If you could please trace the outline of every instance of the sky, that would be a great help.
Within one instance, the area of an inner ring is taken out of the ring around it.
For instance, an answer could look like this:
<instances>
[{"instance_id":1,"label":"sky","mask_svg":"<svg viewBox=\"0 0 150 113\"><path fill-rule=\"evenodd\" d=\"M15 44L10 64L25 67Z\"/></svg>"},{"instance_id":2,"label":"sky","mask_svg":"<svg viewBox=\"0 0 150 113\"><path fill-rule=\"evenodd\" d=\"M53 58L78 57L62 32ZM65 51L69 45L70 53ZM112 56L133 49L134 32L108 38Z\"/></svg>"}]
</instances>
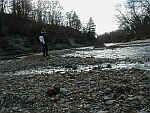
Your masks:
<instances>
[{"instance_id":1,"label":"sky","mask_svg":"<svg viewBox=\"0 0 150 113\"><path fill-rule=\"evenodd\" d=\"M118 27L118 23L116 21L116 16L115 18L116 10L116 5L122 1L123 0L59 0L65 11L72 11L70 10L76 11L82 23L87 23L90 17L92 17L96 26L96 32L98 35L106 32L110 32L116 30Z\"/></svg>"}]
</instances>

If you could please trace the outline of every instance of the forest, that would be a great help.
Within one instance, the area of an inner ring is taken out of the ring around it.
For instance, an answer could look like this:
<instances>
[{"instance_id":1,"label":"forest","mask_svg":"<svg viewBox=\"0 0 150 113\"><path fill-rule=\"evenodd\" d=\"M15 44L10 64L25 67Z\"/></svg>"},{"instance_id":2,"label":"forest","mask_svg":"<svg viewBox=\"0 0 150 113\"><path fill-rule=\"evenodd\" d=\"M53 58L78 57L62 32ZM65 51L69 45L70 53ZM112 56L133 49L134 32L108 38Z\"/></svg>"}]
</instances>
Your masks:
<instances>
[{"instance_id":1,"label":"forest","mask_svg":"<svg viewBox=\"0 0 150 113\"><path fill-rule=\"evenodd\" d=\"M32 0L0 0L0 38L1 51L5 50L6 51L13 51L13 49L16 53L25 52L31 52L35 51L35 52L39 50L38 36L42 29L45 29L47 33L47 37L48 41L49 49L57 49L68 48L84 46L91 45L96 41L95 34L96 36L95 30L96 26L92 17L90 17L88 22L86 24L82 24L80 19L78 15L75 11L71 11L65 12L59 1L55 0L56 1L50 0L40 0L36 1Z\"/></svg>"},{"instance_id":2,"label":"forest","mask_svg":"<svg viewBox=\"0 0 150 113\"><path fill-rule=\"evenodd\" d=\"M101 40L105 42L127 42L135 40L140 40L149 39L150 37L150 1L148 0L125 0L125 2L120 4L116 7L118 14L116 14L116 21L118 22L119 28L118 30L110 32L111 33L105 33L101 35L99 35L99 39L101 42Z\"/></svg>"},{"instance_id":3,"label":"forest","mask_svg":"<svg viewBox=\"0 0 150 113\"><path fill-rule=\"evenodd\" d=\"M121 42L126 42L135 40L148 39L150 36L150 0L127 0L123 3L120 3L116 8L117 12L116 17L116 21L118 22L119 26L118 30L110 32L107 32L103 34L97 35L96 30L96 26L92 17L89 18L88 22L82 23L78 14L74 11L65 11L59 1L55 0L36 0L38 1L30 0L0 0L0 44L1 48L0 51L15 51L16 53L33 52L39 51L38 37L41 29L46 29L48 41L49 49L60 49L76 47L87 46L93 45L99 47L103 46L103 43Z\"/></svg>"}]
</instances>

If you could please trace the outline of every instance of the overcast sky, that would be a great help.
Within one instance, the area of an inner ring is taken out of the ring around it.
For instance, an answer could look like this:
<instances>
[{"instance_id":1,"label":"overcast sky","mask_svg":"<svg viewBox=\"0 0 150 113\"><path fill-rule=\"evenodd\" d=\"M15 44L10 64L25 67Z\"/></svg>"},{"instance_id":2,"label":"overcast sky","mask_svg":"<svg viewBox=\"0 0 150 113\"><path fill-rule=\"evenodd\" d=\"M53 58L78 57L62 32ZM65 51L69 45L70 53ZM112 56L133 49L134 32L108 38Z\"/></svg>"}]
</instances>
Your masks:
<instances>
[{"instance_id":1,"label":"overcast sky","mask_svg":"<svg viewBox=\"0 0 150 113\"><path fill-rule=\"evenodd\" d=\"M115 20L116 7L115 6L123 0L59 0L65 11L72 11L70 10L76 11L80 18L82 22L82 23L86 23L89 19L91 17L92 17L96 25L96 33L99 34L103 34L105 32L109 32L117 29L118 27L117 22Z\"/></svg>"}]
</instances>

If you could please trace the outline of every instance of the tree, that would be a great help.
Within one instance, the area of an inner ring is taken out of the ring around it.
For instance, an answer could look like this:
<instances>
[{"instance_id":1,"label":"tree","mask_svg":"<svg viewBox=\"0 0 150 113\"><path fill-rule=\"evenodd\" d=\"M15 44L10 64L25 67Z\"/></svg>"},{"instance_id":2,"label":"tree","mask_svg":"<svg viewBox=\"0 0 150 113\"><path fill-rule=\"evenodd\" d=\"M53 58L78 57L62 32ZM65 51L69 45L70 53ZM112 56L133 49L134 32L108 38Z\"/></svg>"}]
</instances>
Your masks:
<instances>
[{"instance_id":1,"label":"tree","mask_svg":"<svg viewBox=\"0 0 150 113\"><path fill-rule=\"evenodd\" d=\"M88 22L87 25L87 29L86 27L87 33L87 40L91 43L95 42L95 38L96 32L95 34L96 24L95 26L94 21L92 17L90 17Z\"/></svg>"},{"instance_id":2,"label":"tree","mask_svg":"<svg viewBox=\"0 0 150 113\"><path fill-rule=\"evenodd\" d=\"M12 0L11 5L12 9L12 13L15 15L26 17L29 16L29 15L32 10L32 3L31 5L32 0Z\"/></svg>"},{"instance_id":3,"label":"tree","mask_svg":"<svg viewBox=\"0 0 150 113\"><path fill-rule=\"evenodd\" d=\"M48 11L49 11L48 14L49 21L51 24L60 25L60 23L63 17L62 14L63 8L60 4L60 2L56 0L57 1L51 1L51 4L49 4Z\"/></svg>"},{"instance_id":4,"label":"tree","mask_svg":"<svg viewBox=\"0 0 150 113\"><path fill-rule=\"evenodd\" d=\"M129 33L136 34L137 34L142 31L143 31L144 26L149 25L150 23L150 1L148 0L127 0L126 4L123 6L125 10L126 11L121 11L121 9L118 9L119 15L117 15L117 19L119 20L120 28Z\"/></svg>"},{"instance_id":5,"label":"tree","mask_svg":"<svg viewBox=\"0 0 150 113\"><path fill-rule=\"evenodd\" d=\"M74 11L72 18L72 24L74 25L72 25L74 29L79 30L80 30L81 26L81 22L76 12Z\"/></svg>"},{"instance_id":6,"label":"tree","mask_svg":"<svg viewBox=\"0 0 150 113\"><path fill-rule=\"evenodd\" d=\"M0 0L0 13L5 13L6 11L6 9L8 2L7 0Z\"/></svg>"},{"instance_id":7,"label":"tree","mask_svg":"<svg viewBox=\"0 0 150 113\"><path fill-rule=\"evenodd\" d=\"M88 22L87 25L87 32L94 36L95 36L95 32L96 26L94 23L94 21L92 17L90 17Z\"/></svg>"},{"instance_id":8,"label":"tree","mask_svg":"<svg viewBox=\"0 0 150 113\"><path fill-rule=\"evenodd\" d=\"M37 20L38 22L42 22L42 15L43 7L42 9L43 4L42 6L42 0L38 0L37 3L37 7L35 7L36 9L34 10L38 12L36 12L37 14Z\"/></svg>"},{"instance_id":9,"label":"tree","mask_svg":"<svg viewBox=\"0 0 150 113\"><path fill-rule=\"evenodd\" d=\"M77 29L75 30L80 30L82 25L81 26L81 22L79 18L79 17L75 11L69 11L71 12L67 12L66 15L68 25L72 28Z\"/></svg>"},{"instance_id":10,"label":"tree","mask_svg":"<svg viewBox=\"0 0 150 113\"><path fill-rule=\"evenodd\" d=\"M67 22L67 26L70 26L71 28L72 24L72 17L73 11L69 11L71 12L67 12L66 15Z\"/></svg>"},{"instance_id":11,"label":"tree","mask_svg":"<svg viewBox=\"0 0 150 113\"><path fill-rule=\"evenodd\" d=\"M37 18L36 16L37 20L37 21L46 23L51 24L59 25L63 17L62 15L62 11L63 9L59 2L60 1L54 0L56 1L50 0L38 0L36 4L35 2L36 5L34 7L34 11L36 12Z\"/></svg>"},{"instance_id":12,"label":"tree","mask_svg":"<svg viewBox=\"0 0 150 113\"><path fill-rule=\"evenodd\" d=\"M16 13L16 0L12 0L12 14L16 15L17 11Z\"/></svg>"}]
</instances>

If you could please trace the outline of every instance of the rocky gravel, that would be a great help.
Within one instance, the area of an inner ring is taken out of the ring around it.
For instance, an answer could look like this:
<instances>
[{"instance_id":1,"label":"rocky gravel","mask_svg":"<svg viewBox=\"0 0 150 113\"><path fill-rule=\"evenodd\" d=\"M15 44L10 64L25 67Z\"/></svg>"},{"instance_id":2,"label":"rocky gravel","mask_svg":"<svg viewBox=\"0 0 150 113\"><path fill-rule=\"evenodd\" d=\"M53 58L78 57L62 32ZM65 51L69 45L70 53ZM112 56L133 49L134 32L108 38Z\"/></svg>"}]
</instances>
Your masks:
<instances>
[{"instance_id":1,"label":"rocky gravel","mask_svg":"<svg viewBox=\"0 0 150 113\"><path fill-rule=\"evenodd\" d=\"M110 65L105 69L99 65L105 62L113 61L106 59L97 59L93 57L82 58L80 57L61 57L62 54L71 52L74 50L66 50L64 51L56 51L50 52L48 57L44 57L41 55L32 55L24 57L17 59L8 60L4 60L0 62L0 113L150 113L150 72L148 71L133 68L131 69L121 69L117 70L113 69L108 69L112 66ZM21 75L23 74L18 75L12 74L17 71L24 70L42 68L47 66L60 67L70 69L62 73L59 72L35 74ZM47 95L47 90L55 84L59 85L60 89L59 93L55 96L51 97ZM76 71L76 68L80 65L98 65L98 66L88 71Z\"/></svg>"}]
</instances>

